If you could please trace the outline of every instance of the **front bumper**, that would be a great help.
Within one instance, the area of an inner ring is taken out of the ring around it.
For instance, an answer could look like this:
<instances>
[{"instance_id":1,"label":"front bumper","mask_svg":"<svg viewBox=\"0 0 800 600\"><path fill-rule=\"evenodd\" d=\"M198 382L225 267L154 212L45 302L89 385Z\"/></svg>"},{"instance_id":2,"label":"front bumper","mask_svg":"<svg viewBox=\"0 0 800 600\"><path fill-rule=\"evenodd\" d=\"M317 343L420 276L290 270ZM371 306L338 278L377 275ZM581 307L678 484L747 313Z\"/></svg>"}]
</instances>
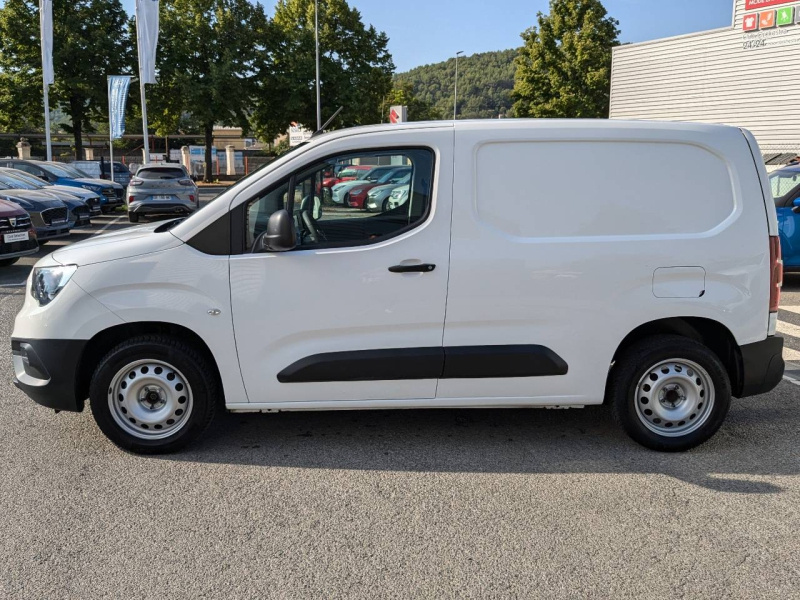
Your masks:
<instances>
[{"instance_id":1,"label":"front bumper","mask_svg":"<svg viewBox=\"0 0 800 600\"><path fill-rule=\"evenodd\" d=\"M25 340L12 338L12 356L15 375L14 384L38 404L52 409L79 412L84 408L84 398L78 398L76 388L79 363L87 340Z\"/></svg>"},{"instance_id":2,"label":"front bumper","mask_svg":"<svg viewBox=\"0 0 800 600\"><path fill-rule=\"evenodd\" d=\"M785 363L783 357L783 349L784 341L782 337L772 336L763 341L746 345L740 347L742 358L742 382L741 391L735 396L742 398L767 393L776 387L781 382L785 368Z\"/></svg>"},{"instance_id":3,"label":"front bumper","mask_svg":"<svg viewBox=\"0 0 800 600\"><path fill-rule=\"evenodd\" d=\"M63 225L46 227L37 227L35 228L38 240L47 240L67 236L70 232L70 225L68 223Z\"/></svg>"}]
</instances>

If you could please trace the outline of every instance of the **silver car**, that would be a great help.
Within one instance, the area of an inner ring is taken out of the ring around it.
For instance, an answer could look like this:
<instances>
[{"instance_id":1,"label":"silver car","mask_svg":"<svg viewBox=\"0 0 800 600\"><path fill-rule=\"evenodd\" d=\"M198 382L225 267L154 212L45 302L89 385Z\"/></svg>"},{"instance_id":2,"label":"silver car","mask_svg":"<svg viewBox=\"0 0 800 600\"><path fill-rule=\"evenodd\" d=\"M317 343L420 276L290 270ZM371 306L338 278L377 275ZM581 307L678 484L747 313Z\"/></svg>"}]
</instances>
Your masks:
<instances>
[{"instance_id":1,"label":"silver car","mask_svg":"<svg viewBox=\"0 0 800 600\"><path fill-rule=\"evenodd\" d=\"M126 197L127 210L130 222L137 223L142 215L151 216L188 215L195 211L198 205L198 190L185 168L180 164L149 164L139 167L128 185Z\"/></svg>"}]
</instances>

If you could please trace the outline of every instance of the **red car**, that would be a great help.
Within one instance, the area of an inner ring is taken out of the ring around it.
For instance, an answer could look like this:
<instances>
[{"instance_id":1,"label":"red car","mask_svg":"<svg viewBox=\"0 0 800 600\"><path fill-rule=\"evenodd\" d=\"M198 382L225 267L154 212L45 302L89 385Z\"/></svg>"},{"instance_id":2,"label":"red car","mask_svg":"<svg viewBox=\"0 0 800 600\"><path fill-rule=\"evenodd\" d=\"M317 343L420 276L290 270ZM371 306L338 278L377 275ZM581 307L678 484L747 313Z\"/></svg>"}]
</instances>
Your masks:
<instances>
[{"instance_id":1,"label":"red car","mask_svg":"<svg viewBox=\"0 0 800 600\"><path fill-rule=\"evenodd\" d=\"M17 262L20 257L36 253L39 248L35 229L32 225L30 217L27 212L14 203L0 199L0 267L10 266Z\"/></svg>"}]
</instances>

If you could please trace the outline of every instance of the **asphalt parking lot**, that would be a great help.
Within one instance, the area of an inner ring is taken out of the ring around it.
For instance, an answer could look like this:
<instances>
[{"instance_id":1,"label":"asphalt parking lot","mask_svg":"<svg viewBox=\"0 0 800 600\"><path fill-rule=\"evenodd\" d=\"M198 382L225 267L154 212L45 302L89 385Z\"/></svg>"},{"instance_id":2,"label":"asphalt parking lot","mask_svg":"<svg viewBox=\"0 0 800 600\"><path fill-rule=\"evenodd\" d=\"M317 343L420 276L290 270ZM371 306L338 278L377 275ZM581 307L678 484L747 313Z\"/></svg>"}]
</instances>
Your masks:
<instances>
[{"instance_id":1,"label":"asphalt parking lot","mask_svg":"<svg viewBox=\"0 0 800 600\"><path fill-rule=\"evenodd\" d=\"M10 344L0 344L0 598L508 598L792 598L800 587L800 375L800 287L800 276L787 276L780 317L792 365L788 379L767 396L735 401L727 423L710 443L683 455L658 454L637 446L615 427L606 408L568 411L518 410L343 412L220 416L201 443L178 455L144 458L118 451L100 434L89 413L57 415L34 404L12 385ZM26 290L18 286L35 260L27 259L0 274L0 331L7 340ZM129 225L122 214L99 217L92 229L45 246L42 255L65 243Z\"/></svg>"}]
</instances>

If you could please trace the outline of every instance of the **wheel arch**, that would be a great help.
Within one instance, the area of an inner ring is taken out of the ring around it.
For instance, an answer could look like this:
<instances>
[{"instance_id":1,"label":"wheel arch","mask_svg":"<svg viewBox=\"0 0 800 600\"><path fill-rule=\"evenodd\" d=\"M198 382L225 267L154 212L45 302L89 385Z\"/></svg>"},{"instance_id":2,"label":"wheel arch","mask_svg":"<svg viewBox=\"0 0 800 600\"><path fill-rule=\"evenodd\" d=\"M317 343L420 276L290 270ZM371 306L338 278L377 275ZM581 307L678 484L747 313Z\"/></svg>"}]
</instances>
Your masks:
<instances>
[{"instance_id":1,"label":"wheel arch","mask_svg":"<svg viewBox=\"0 0 800 600\"><path fill-rule=\"evenodd\" d=\"M743 386L743 364L741 350L732 333L725 325L711 319L696 317L672 317L651 321L640 325L625 336L616 349L607 381L607 388L610 381L614 363L633 344L648 337L665 334L677 335L688 338L701 343L714 352L723 364L730 378L732 395L737 397L741 394Z\"/></svg>"},{"instance_id":2,"label":"wheel arch","mask_svg":"<svg viewBox=\"0 0 800 600\"><path fill-rule=\"evenodd\" d=\"M224 389L221 374L216 360L207 343L198 334L184 326L163 322L132 322L113 326L99 332L87 342L79 360L76 381L76 397L83 401L88 397L91 379L96 367L105 355L118 344L125 340L139 335L156 334L169 335L192 345L212 365L219 389L222 393L219 400L224 408Z\"/></svg>"}]
</instances>

